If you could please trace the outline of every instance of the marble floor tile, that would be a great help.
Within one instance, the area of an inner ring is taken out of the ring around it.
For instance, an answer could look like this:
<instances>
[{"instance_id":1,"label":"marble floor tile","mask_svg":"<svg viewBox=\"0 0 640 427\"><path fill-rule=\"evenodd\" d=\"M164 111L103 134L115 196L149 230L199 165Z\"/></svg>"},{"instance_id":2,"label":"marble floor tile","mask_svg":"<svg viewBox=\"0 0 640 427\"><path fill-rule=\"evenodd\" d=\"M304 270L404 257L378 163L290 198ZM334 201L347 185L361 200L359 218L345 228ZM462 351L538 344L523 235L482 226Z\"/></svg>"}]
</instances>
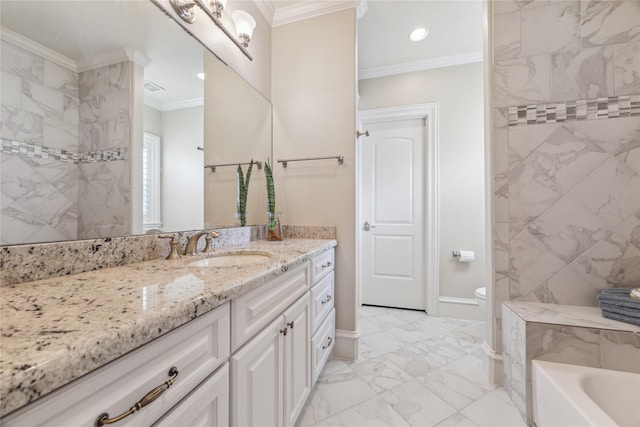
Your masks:
<instances>
[{"instance_id":1,"label":"marble floor tile","mask_svg":"<svg viewBox=\"0 0 640 427\"><path fill-rule=\"evenodd\" d=\"M456 412L455 408L451 406L416 380L413 380L380 395L413 426L420 426L427 427L434 426Z\"/></svg>"},{"instance_id":2,"label":"marble floor tile","mask_svg":"<svg viewBox=\"0 0 640 427\"><path fill-rule=\"evenodd\" d=\"M354 427L365 427L388 426L408 427L410 426L404 418L394 410L392 406L379 396L375 397L362 403L337 415L337 417L345 426Z\"/></svg>"},{"instance_id":3,"label":"marble floor tile","mask_svg":"<svg viewBox=\"0 0 640 427\"><path fill-rule=\"evenodd\" d=\"M384 356L380 356L375 358L353 364L351 368L355 372L373 389L378 393L395 387L409 381L413 378L401 369L392 363Z\"/></svg>"},{"instance_id":4,"label":"marble floor tile","mask_svg":"<svg viewBox=\"0 0 640 427\"><path fill-rule=\"evenodd\" d=\"M385 357L412 377L418 377L440 367L443 363L439 360L432 357L412 344L409 344L401 349L391 352L385 354Z\"/></svg>"},{"instance_id":5,"label":"marble floor tile","mask_svg":"<svg viewBox=\"0 0 640 427\"><path fill-rule=\"evenodd\" d=\"M437 427L478 427L480 426L460 412L456 412L456 413L452 415L440 423L435 426Z\"/></svg>"},{"instance_id":6,"label":"marble floor tile","mask_svg":"<svg viewBox=\"0 0 640 427\"><path fill-rule=\"evenodd\" d=\"M383 354L401 349L405 344L403 341L391 334L381 330L380 332L376 332L360 338L361 342L366 343L374 349Z\"/></svg>"},{"instance_id":7,"label":"marble floor tile","mask_svg":"<svg viewBox=\"0 0 640 427\"><path fill-rule=\"evenodd\" d=\"M354 372L343 372L329 376L324 376L319 379L316 387L319 394L319 398L325 402L330 413L335 414L362 402L373 397L377 394L365 381Z\"/></svg>"},{"instance_id":8,"label":"marble floor tile","mask_svg":"<svg viewBox=\"0 0 640 427\"><path fill-rule=\"evenodd\" d=\"M482 427L526 427L526 424L517 410L510 400L504 389L500 388L487 394L462 410L461 412L466 416Z\"/></svg>"},{"instance_id":9,"label":"marble floor tile","mask_svg":"<svg viewBox=\"0 0 640 427\"><path fill-rule=\"evenodd\" d=\"M362 307L358 314L361 333L359 359L355 361L329 360L297 423L296 427L355 426L475 427L494 426L516 427L525 425L507 394L488 380L482 366L485 355L481 347L486 331L486 323L456 319L432 317L420 312L377 307Z\"/></svg>"}]
</instances>

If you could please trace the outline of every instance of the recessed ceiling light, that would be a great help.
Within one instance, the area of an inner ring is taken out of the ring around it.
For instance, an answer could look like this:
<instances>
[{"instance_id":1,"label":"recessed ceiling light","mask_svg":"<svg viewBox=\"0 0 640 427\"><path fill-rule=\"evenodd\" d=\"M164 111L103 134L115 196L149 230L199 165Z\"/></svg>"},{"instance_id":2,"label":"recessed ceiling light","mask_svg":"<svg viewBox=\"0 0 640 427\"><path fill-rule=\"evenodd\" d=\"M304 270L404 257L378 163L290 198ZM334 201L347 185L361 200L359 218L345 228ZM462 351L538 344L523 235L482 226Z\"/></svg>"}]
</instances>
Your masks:
<instances>
[{"instance_id":1,"label":"recessed ceiling light","mask_svg":"<svg viewBox=\"0 0 640 427\"><path fill-rule=\"evenodd\" d=\"M413 41L418 41L422 40L426 38L428 34L428 29L427 29L423 27L418 27L411 31L409 35L409 39Z\"/></svg>"},{"instance_id":2,"label":"recessed ceiling light","mask_svg":"<svg viewBox=\"0 0 640 427\"><path fill-rule=\"evenodd\" d=\"M196 74L196 76L198 79L205 80L205 74L204 72L200 72Z\"/></svg>"}]
</instances>

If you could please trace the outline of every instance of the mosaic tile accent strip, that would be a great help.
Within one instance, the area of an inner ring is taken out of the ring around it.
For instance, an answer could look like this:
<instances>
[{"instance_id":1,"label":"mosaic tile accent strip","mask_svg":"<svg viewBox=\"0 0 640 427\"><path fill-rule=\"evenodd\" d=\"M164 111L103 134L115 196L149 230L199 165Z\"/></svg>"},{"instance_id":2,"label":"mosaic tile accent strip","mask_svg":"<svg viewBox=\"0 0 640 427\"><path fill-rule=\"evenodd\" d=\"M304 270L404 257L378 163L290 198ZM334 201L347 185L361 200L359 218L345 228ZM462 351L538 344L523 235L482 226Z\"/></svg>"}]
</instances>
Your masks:
<instances>
[{"instance_id":1,"label":"mosaic tile accent strip","mask_svg":"<svg viewBox=\"0 0 640 427\"><path fill-rule=\"evenodd\" d=\"M586 100L571 101L563 103L556 103L508 107L508 126L520 126L524 125L554 123L572 120L592 120L640 115L640 95L630 95Z\"/></svg>"},{"instance_id":2,"label":"mosaic tile accent strip","mask_svg":"<svg viewBox=\"0 0 640 427\"><path fill-rule=\"evenodd\" d=\"M70 151L11 140L6 139L2 139L2 152L8 154L17 154L26 156L31 158L48 159L56 160L69 163L78 164L115 161L118 160L127 160L128 156L128 148L124 147L85 153L75 153Z\"/></svg>"}]
</instances>

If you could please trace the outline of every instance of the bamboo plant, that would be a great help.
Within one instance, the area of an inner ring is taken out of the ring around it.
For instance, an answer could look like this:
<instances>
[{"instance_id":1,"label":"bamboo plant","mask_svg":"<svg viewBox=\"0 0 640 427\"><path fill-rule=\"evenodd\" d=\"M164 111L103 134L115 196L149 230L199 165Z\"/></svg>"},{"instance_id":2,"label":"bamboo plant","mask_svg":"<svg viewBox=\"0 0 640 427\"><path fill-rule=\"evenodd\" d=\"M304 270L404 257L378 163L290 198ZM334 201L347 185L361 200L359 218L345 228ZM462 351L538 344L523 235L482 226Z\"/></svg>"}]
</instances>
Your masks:
<instances>
[{"instance_id":1,"label":"bamboo plant","mask_svg":"<svg viewBox=\"0 0 640 427\"><path fill-rule=\"evenodd\" d=\"M237 168L238 188L237 209L238 217L241 226L246 226L246 208L248 188L253 165L253 160L251 160L247 171L246 178L245 178L240 164Z\"/></svg>"},{"instance_id":2,"label":"bamboo plant","mask_svg":"<svg viewBox=\"0 0 640 427\"><path fill-rule=\"evenodd\" d=\"M282 240L278 222L280 222L276 215L275 206L275 189L272 171L269 159L265 163L265 172L267 191L267 201L268 223L268 240Z\"/></svg>"}]
</instances>

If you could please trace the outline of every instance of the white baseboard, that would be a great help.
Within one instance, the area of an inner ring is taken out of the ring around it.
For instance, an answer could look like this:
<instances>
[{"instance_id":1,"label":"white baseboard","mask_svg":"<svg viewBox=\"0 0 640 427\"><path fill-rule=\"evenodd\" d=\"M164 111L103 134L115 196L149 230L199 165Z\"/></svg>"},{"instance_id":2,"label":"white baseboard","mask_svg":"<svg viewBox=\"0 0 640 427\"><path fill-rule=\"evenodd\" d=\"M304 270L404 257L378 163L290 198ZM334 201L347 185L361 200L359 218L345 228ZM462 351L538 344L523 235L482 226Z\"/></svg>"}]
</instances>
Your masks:
<instances>
[{"instance_id":1,"label":"white baseboard","mask_svg":"<svg viewBox=\"0 0 640 427\"><path fill-rule=\"evenodd\" d=\"M501 386L503 385L503 358L502 354L495 352L485 340L482 345L482 348L486 356L485 360L483 364L489 380L495 384Z\"/></svg>"},{"instance_id":2,"label":"white baseboard","mask_svg":"<svg viewBox=\"0 0 640 427\"><path fill-rule=\"evenodd\" d=\"M333 357L346 360L357 360L359 353L359 331L354 331L335 329L335 336L336 339L333 351Z\"/></svg>"},{"instance_id":3,"label":"white baseboard","mask_svg":"<svg viewBox=\"0 0 640 427\"><path fill-rule=\"evenodd\" d=\"M443 317L448 317L469 320L479 320L486 321L486 314L479 306L476 299L451 297L438 297L438 310L437 315Z\"/></svg>"}]
</instances>

